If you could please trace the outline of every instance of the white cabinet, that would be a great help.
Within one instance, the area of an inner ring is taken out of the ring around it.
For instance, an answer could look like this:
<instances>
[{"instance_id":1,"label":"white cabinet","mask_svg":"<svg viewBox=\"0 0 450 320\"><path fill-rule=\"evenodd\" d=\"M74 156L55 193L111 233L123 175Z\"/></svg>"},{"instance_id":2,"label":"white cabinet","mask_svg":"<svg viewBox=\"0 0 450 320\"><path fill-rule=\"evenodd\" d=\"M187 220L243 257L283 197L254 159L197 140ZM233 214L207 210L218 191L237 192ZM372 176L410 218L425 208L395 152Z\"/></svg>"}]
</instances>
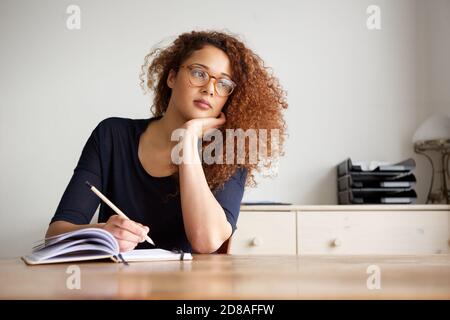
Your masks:
<instances>
[{"instance_id":1,"label":"white cabinet","mask_svg":"<svg viewBox=\"0 0 450 320\"><path fill-rule=\"evenodd\" d=\"M450 253L449 241L450 217L450 205L372 205L358 206L339 205L333 206L242 206L236 230L231 240L230 247L230 254L321 254L369 255L384 254L431 254Z\"/></svg>"}]
</instances>

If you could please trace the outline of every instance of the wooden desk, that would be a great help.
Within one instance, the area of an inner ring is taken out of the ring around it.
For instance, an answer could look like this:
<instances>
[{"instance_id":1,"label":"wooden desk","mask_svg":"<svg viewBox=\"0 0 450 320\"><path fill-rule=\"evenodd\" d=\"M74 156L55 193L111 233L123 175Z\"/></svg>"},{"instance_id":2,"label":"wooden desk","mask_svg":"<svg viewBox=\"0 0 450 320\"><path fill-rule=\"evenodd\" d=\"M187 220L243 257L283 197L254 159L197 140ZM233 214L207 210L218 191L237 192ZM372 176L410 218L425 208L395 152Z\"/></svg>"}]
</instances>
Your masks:
<instances>
[{"instance_id":1,"label":"wooden desk","mask_svg":"<svg viewBox=\"0 0 450 320\"><path fill-rule=\"evenodd\" d=\"M242 256L217 254L215 255L194 255L194 261L179 262L175 261L168 262L134 263L128 266L107 262L93 262L77 263L81 271L81 289L68 290L65 283L70 275L65 272L70 264L27 266L20 259L0 260L0 299L206 299L387 299L450 299L450 255L409 256ZM371 265L377 265L381 272L381 290L369 290L366 283L369 276L366 269Z\"/></svg>"}]
</instances>

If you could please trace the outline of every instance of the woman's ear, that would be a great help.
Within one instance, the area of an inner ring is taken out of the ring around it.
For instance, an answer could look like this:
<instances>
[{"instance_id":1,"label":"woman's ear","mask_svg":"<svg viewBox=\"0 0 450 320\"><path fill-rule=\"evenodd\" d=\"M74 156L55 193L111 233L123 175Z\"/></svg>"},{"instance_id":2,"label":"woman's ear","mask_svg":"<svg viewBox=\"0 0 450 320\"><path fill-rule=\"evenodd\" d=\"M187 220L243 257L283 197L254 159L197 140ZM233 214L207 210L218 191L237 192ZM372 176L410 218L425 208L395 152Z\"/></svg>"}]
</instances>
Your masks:
<instances>
[{"instance_id":1,"label":"woman's ear","mask_svg":"<svg viewBox=\"0 0 450 320\"><path fill-rule=\"evenodd\" d=\"M168 76L167 81L167 86L172 89L174 85L176 76L175 71L172 69L171 69Z\"/></svg>"}]
</instances>

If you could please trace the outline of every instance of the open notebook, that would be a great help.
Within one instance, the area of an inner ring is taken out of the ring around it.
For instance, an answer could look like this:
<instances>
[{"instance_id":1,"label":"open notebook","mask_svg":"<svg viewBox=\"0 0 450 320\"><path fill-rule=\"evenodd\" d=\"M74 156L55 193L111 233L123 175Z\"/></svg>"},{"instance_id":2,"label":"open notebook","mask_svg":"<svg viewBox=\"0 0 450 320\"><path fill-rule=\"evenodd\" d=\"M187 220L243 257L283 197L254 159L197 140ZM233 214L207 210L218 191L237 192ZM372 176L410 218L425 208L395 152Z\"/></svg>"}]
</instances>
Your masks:
<instances>
[{"instance_id":1,"label":"open notebook","mask_svg":"<svg viewBox=\"0 0 450 320\"><path fill-rule=\"evenodd\" d=\"M29 265L56 263L78 261L93 260L109 258L116 262L153 261L182 260L192 260L192 255L188 253L170 251L162 249L141 249L133 250L128 252L120 253L117 241L112 234L105 230L98 228L86 228L61 234L53 237L47 238L41 243L34 247L31 254L21 257Z\"/></svg>"}]
</instances>

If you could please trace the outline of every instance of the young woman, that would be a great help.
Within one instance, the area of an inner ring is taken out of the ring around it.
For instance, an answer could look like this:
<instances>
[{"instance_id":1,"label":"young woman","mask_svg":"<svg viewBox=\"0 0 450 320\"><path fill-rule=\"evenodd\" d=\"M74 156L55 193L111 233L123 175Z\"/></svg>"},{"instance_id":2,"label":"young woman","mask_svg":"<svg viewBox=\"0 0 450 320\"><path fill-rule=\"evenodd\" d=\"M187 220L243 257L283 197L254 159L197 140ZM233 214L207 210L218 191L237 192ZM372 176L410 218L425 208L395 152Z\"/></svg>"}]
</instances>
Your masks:
<instances>
[{"instance_id":1,"label":"young woman","mask_svg":"<svg viewBox=\"0 0 450 320\"><path fill-rule=\"evenodd\" d=\"M253 171L271 167L276 157L271 155L272 147L269 143L267 155L259 155L257 163L249 161L249 145L244 146L244 162L205 163L200 157L199 152L208 146L202 135L216 129L223 133L228 129L256 130L265 129L277 129L279 133L278 155L283 154L282 149L285 133L285 125L281 110L287 108L285 94L275 77L270 74L261 59L235 37L226 33L205 31L181 34L168 48L158 48L146 56L141 75L141 86L153 90L154 96L151 118L138 120L113 117L101 121L93 131L83 149L77 165L48 228L47 237L85 227L98 227L110 231L118 241L121 251L151 247L143 238L148 234L157 246L169 250L180 249L186 252L207 253L215 252L234 233L245 185L255 186ZM85 185L85 181L89 181L127 215L130 221L118 216L105 204L101 203L97 224L89 224L101 200ZM181 143L182 157L193 161L176 162L173 158L173 149ZM183 129L184 135L180 141L174 140L172 134L178 129Z\"/></svg>"}]
</instances>

